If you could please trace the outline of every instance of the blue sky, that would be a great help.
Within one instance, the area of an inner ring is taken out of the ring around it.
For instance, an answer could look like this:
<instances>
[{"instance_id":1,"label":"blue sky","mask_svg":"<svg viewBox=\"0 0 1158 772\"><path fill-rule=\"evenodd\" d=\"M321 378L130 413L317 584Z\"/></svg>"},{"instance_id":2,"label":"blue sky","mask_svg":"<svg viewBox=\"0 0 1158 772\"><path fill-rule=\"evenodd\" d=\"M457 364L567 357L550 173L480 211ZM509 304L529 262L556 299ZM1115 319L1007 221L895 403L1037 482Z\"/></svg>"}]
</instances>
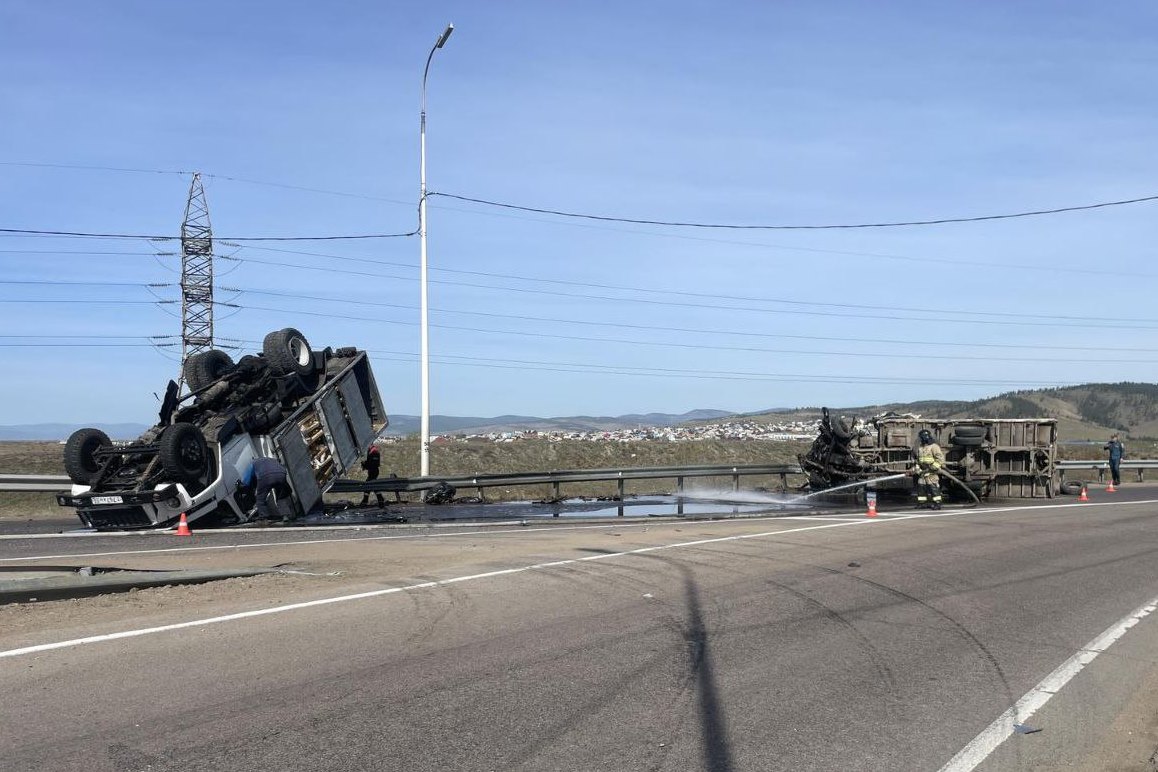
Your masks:
<instances>
[{"instance_id":1,"label":"blue sky","mask_svg":"<svg viewBox=\"0 0 1158 772\"><path fill-rule=\"evenodd\" d=\"M1144 2L1087 3L547 3L203 2L194 7L164 3L10 0L0 7L0 228L178 235L190 179L179 171L203 171L217 245L217 338L252 351L267 331L293 325L318 346L355 345L369 350L390 412L419 413L418 240L409 238L230 245L221 238L407 232L416 226L419 90L425 55L448 21L457 29L433 62L428 93L428 179L430 190L542 208L633 218L739 224L842 224L996 214L1158 194L1155 153L1158 8ZM1017 388L1094 381L1155 381L1158 335L1153 250L1158 204L1137 204L1055 216L910 228L788 231L687 229L567 219L432 197L429 213L432 413L560 415L867 404L890 400L975 398ZM147 421L180 353L180 330L179 260L167 242L0 236L0 348L9 363L0 377L0 423Z\"/></svg>"}]
</instances>

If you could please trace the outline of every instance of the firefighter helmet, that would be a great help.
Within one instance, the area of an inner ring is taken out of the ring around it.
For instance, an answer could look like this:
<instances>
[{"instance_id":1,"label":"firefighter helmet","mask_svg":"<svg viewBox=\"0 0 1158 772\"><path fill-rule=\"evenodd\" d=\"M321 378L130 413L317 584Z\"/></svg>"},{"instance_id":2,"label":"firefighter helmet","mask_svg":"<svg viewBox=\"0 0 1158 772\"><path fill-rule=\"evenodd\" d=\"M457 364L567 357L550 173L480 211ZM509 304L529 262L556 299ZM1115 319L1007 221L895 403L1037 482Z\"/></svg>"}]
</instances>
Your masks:
<instances>
[{"instance_id":1,"label":"firefighter helmet","mask_svg":"<svg viewBox=\"0 0 1158 772\"><path fill-rule=\"evenodd\" d=\"M933 437L931 433L928 429L923 429L919 431L918 436L921 445L925 445L933 443Z\"/></svg>"}]
</instances>

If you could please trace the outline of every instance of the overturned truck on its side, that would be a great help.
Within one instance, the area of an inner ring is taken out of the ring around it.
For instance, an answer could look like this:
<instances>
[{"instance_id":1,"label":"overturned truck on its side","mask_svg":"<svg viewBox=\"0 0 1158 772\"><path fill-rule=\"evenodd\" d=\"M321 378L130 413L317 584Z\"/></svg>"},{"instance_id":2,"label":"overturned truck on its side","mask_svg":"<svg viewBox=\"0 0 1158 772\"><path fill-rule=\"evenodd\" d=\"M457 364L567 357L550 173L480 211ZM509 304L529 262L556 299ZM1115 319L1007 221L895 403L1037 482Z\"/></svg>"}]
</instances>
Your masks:
<instances>
[{"instance_id":1,"label":"overturned truck on its side","mask_svg":"<svg viewBox=\"0 0 1158 772\"><path fill-rule=\"evenodd\" d=\"M243 356L235 363L225 351L209 350L189 356L182 372L190 393L181 398L178 384L170 380L160 411L159 422L131 443L115 443L100 429L88 428L74 432L64 446L64 465L73 485L70 493L57 496L58 504L73 508L85 526L98 529L131 529L170 526L184 513L189 523L201 519L227 525L246 521L253 493L239 484L251 462L258 457L277 458L286 469L290 495L277 503L288 520L322 510L324 493L338 477L352 468L388 421L366 352L350 347L315 351L299 331L288 327L265 335L261 354Z\"/></svg>"},{"instance_id":2,"label":"overturned truck on its side","mask_svg":"<svg viewBox=\"0 0 1158 772\"><path fill-rule=\"evenodd\" d=\"M819 434L807 453L798 458L812 490L823 490L858 482L870 483L879 491L905 492L914 489L914 477L894 478L899 474L911 474L915 465L919 431L927 428L946 454L945 470L966 485L979 498L1052 498L1055 492L1054 476L1056 459L1057 421L1049 418L939 420L888 412L865 421L832 415L824 407L819 425ZM946 495L960 494L953 484L943 485Z\"/></svg>"}]
</instances>

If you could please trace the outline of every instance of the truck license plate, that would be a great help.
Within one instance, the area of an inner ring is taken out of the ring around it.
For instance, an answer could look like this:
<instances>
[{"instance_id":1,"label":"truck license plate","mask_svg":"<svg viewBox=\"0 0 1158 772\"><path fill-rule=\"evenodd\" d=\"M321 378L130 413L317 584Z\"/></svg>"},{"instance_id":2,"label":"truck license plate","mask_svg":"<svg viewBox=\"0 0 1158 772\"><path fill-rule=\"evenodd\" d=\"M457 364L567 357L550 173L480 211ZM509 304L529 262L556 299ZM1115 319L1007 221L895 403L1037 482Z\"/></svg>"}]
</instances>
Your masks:
<instances>
[{"instance_id":1,"label":"truck license plate","mask_svg":"<svg viewBox=\"0 0 1158 772\"><path fill-rule=\"evenodd\" d=\"M123 504L123 496L94 496L91 500L94 505L115 504Z\"/></svg>"}]
</instances>

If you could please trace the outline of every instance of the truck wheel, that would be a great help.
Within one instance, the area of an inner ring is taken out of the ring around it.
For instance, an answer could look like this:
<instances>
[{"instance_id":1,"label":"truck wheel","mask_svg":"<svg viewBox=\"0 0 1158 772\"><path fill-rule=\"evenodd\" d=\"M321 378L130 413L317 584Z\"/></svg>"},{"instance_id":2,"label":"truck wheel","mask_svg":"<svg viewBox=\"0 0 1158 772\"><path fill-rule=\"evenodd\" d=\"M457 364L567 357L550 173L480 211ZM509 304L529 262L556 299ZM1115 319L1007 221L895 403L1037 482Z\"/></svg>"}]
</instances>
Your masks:
<instances>
[{"instance_id":1,"label":"truck wheel","mask_svg":"<svg viewBox=\"0 0 1158 772\"><path fill-rule=\"evenodd\" d=\"M177 482L192 483L198 481L208 469L209 456L208 449L204 436L196 425L185 423L177 423L165 428L159 439L159 457L162 468L168 477Z\"/></svg>"},{"instance_id":2,"label":"truck wheel","mask_svg":"<svg viewBox=\"0 0 1158 772\"><path fill-rule=\"evenodd\" d=\"M79 485L88 485L102 466L95 458L95 451L112 443L106 433L96 428L83 428L72 433L66 442L63 455L63 460L66 472L71 481Z\"/></svg>"},{"instance_id":3,"label":"truck wheel","mask_svg":"<svg viewBox=\"0 0 1158 772\"><path fill-rule=\"evenodd\" d=\"M984 444L984 436L974 436L955 434L950 439L950 444L962 447L978 447Z\"/></svg>"},{"instance_id":4,"label":"truck wheel","mask_svg":"<svg viewBox=\"0 0 1158 772\"><path fill-rule=\"evenodd\" d=\"M833 435L837 440L846 441L851 440L852 436L852 432L845 418L840 417L833 419L830 423L831 431Z\"/></svg>"},{"instance_id":5,"label":"truck wheel","mask_svg":"<svg viewBox=\"0 0 1158 772\"><path fill-rule=\"evenodd\" d=\"M291 327L267 334L263 341L263 353L271 368L279 375L296 374L304 378L313 373L313 362L312 351L308 342L300 332Z\"/></svg>"},{"instance_id":6,"label":"truck wheel","mask_svg":"<svg viewBox=\"0 0 1158 772\"><path fill-rule=\"evenodd\" d=\"M1057 491L1063 495L1079 495L1084 485L1083 481L1069 480L1063 483L1062 484Z\"/></svg>"},{"instance_id":7,"label":"truck wheel","mask_svg":"<svg viewBox=\"0 0 1158 772\"><path fill-rule=\"evenodd\" d=\"M965 437L984 438L988 432L986 426L968 425L958 425L952 428L955 436L964 438Z\"/></svg>"},{"instance_id":8,"label":"truck wheel","mask_svg":"<svg viewBox=\"0 0 1158 772\"><path fill-rule=\"evenodd\" d=\"M186 359L183 369L184 378L191 391L199 391L233 370L235 365L230 356L223 351L213 349L191 355Z\"/></svg>"}]
</instances>

